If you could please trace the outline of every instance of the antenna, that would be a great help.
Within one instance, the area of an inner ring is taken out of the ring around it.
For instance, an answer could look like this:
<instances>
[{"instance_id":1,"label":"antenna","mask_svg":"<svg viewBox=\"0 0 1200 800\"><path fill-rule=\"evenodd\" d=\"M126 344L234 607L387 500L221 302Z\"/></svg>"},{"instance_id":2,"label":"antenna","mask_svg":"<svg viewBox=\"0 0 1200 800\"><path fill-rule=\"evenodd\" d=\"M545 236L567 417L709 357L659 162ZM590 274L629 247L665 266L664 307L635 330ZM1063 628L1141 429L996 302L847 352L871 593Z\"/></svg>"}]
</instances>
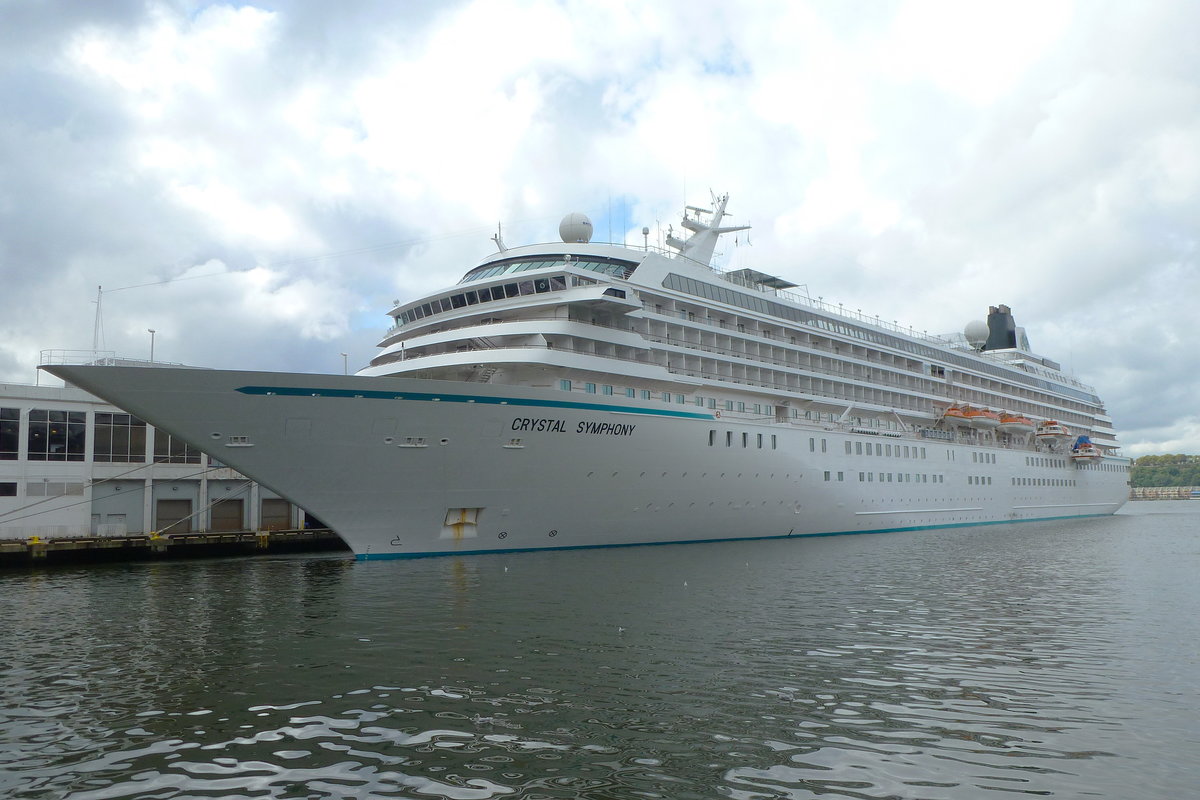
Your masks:
<instances>
[{"instance_id":1,"label":"antenna","mask_svg":"<svg viewBox=\"0 0 1200 800\"><path fill-rule=\"evenodd\" d=\"M102 337L102 286L97 286L97 296L95 301L96 307L94 322L93 343L93 359L98 358L98 354Z\"/></svg>"}]
</instances>

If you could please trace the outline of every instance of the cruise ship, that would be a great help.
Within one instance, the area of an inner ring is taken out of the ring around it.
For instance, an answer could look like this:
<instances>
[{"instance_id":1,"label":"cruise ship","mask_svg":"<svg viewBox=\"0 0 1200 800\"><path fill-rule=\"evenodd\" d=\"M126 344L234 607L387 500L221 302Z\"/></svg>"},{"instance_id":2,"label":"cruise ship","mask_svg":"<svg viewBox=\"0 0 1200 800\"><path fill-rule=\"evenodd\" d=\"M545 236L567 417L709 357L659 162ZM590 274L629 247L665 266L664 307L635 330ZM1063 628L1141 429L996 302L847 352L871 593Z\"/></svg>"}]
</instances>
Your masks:
<instances>
[{"instance_id":1,"label":"cruise ship","mask_svg":"<svg viewBox=\"0 0 1200 800\"><path fill-rule=\"evenodd\" d=\"M377 356L354 376L66 364L42 368L189 442L315 515L342 535L359 559L898 531L1110 515L1127 499L1130 461L1120 456L1111 421L1095 391L1032 350L1007 305L997 305L960 335L936 337L815 301L786 279L753 269L722 270L711 264L719 237L744 228L726 223L727 194L705 208L689 207L660 247L592 242L592 224L583 214L569 214L560 224L560 242L508 247L497 233L495 251L448 289L394 306Z\"/></svg>"}]
</instances>

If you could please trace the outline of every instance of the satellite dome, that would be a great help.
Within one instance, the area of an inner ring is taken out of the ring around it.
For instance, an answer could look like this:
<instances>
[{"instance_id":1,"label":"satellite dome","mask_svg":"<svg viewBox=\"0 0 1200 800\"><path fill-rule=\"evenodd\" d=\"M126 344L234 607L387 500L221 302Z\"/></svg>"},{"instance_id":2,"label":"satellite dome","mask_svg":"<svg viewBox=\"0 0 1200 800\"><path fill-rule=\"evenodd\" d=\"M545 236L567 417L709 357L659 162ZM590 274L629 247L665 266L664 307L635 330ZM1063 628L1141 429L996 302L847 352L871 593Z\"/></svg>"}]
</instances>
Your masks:
<instances>
[{"instance_id":1,"label":"satellite dome","mask_svg":"<svg viewBox=\"0 0 1200 800\"><path fill-rule=\"evenodd\" d=\"M979 320L975 320L968 323L964 329L964 335L970 345L977 350L981 348L987 341L989 337L989 328L986 322Z\"/></svg>"},{"instance_id":2,"label":"satellite dome","mask_svg":"<svg viewBox=\"0 0 1200 800\"><path fill-rule=\"evenodd\" d=\"M565 216L560 223L559 229L560 237L565 243L589 243L592 236L593 230L592 223L588 217L582 213L574 212Z\"/></svg>"}]
</instances>

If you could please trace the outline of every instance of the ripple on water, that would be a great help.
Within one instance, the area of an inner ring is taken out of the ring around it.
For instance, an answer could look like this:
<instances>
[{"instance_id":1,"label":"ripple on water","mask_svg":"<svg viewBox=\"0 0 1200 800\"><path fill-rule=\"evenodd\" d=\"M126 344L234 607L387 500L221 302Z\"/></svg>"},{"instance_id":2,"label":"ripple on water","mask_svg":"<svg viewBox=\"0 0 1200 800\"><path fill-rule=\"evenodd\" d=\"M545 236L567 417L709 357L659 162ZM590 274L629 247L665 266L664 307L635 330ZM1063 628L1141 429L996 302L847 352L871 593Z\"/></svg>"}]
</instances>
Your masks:
<instances>
[{"instance_id":1,"label":"ripple on water","mask_svg":"<svg viewBox=\"0 0 1200 800\"><path fill-rule=\"evenodd\" d=\"M1190 516L1174 528L1120 517L1088 524L1030 526L998 536L995 529L798 542L766 542L368 564L325 558L158 564L0 577L0 592L23 613L1 633L0 795L16 798L328 797L499 798L733 797L738 798L884 797L967 798L993 793L1112 797L1182 797L1200 778L1190 755L1200 739L1194 723L1197 676L1178 665L1196 662L1197 613L1162 617L1161 608L1193 609Z\"/></svg>"}]
</instances>

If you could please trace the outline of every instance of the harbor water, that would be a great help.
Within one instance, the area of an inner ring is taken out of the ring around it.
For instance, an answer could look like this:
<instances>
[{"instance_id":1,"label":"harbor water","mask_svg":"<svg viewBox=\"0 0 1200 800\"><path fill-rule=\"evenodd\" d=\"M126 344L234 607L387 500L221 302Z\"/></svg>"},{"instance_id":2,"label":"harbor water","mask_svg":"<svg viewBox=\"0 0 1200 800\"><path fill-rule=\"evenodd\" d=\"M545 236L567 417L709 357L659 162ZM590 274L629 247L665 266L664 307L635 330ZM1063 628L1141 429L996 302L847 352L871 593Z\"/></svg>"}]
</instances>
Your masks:
<instances>
[{"instance_id":1,"label":"harbor water","mask_svg":"<svg viewBox=\"0 0 1200 800\"><path fill-rule=\"evenodd\" d=\"M10 570L0 574L0 796L7 798L572 798L769 798L1188 797L1200 786L1200 501L1134 502L1112 518L888 534L369 562L337 554Z\"/></svg>"}]
</instances>

